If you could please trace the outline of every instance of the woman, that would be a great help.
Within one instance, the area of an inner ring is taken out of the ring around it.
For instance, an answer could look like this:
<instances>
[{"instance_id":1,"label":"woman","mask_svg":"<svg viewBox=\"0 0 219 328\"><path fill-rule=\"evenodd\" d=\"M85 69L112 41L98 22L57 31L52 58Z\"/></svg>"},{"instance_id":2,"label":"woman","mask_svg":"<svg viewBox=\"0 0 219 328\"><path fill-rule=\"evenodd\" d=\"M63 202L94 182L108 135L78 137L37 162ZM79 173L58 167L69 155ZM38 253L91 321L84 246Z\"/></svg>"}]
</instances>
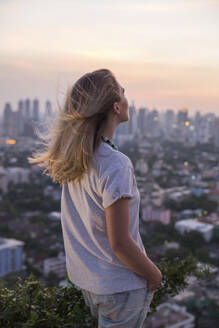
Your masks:
<instances>
[{"instance_id":1,"label":"woman","mask_svg":"<svg viewBox=\"0 0 219 328\"><path fill-rule=\"evenodd\" d=\"M140 196L137 187L132 162L126 155L119 151L117 146L112 141L113 135L117 126L121 123L129 120L128 102L124 92L124 88L120 85L111 71L107 69L100 69L82 76L67 92L64 107L60 111L55 124L51 126L44 153L38 153L29 161L46 167L43 173L48 172L54 182L62 184L61 213L61 219L66 259L67 272L70 279L82 292L86 303L90 308L92 314L98 318L99 327L142 328L154 291L161 284L161 272L147 256L139 232L139 210Z\"/></svg>"}]
</instances>

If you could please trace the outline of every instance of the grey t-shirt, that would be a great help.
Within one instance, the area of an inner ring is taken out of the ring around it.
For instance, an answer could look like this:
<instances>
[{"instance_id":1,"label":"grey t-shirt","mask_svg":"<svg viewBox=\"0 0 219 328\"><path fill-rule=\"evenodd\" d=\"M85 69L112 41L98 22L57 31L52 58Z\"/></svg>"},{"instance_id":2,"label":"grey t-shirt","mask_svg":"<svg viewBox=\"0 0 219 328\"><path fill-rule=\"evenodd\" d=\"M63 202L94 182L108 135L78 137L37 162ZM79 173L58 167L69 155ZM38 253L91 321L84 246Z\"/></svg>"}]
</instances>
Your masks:
<instances>
[{"instance_id":1,"label":"grey t-shirt","mask_svg":"<svg viewBox=\"0 0 219 328\"><path fill-rule=\"evenodd\" d=\"M138 275L130 269L112 252L106 230L106 222L105 209L122 197L130 197L130 234L145 254L146 254L139 231L139 213L140 195L136 183L133 166L131 160L123 153L114 149L107 143L101 142L93 157L91 165L88 171L80 182L76 183L69 182L64 184L62 188L61 207L61 219L66 259L66 265L69 279L77 286L97 294L109 294L146 287L147 283L146 280Z\"/></svg>"}]
</instances>

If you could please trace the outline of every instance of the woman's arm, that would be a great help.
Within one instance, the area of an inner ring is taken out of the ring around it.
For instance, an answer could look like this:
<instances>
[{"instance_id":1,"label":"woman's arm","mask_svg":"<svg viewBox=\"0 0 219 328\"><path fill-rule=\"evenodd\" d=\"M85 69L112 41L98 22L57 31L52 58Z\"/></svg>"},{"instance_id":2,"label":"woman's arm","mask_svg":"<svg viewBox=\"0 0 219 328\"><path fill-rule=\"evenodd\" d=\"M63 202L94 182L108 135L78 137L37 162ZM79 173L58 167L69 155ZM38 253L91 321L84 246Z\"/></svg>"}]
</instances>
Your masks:
<instances>
[{"instance_id":1,"label":"woman's arm","mask_svg":"<svg viewBox=\"0 0 219 328\"><path fill-rule=\"evenodd\" d=\"M106 213L106 221L107 233L112 250L119 259L128 267L137 274L146 279L148 283L148 288L152 291L159 287L162 279L162 276L160 271L157 267L141 249L135 241L131 236L129 230L129 204L130 200L127 198L120 198L114 203L112 205L105 209Z\"/></svg>"}]
</instances>

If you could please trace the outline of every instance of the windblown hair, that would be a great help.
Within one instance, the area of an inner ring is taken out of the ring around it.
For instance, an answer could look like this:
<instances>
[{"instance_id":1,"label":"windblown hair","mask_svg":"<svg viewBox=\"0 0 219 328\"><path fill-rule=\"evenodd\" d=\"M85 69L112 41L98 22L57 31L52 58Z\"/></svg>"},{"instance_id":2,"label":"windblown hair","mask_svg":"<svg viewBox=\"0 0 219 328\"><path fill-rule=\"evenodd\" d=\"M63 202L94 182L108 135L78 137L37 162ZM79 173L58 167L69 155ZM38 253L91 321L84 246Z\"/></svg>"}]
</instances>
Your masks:
<instances>
[{"instance_id":1,"label":"windblown hair","mask_svg":"<svg viewBox=\"0 0 219 328\"><path fill-rule=\"evenodd\" d=\"M63 184L70 181L79 182L88 168L94 153L101 141L101 136L110 110L115 102L121 101L118 83L113 73L107 69L100 69L89 73L85 74L76 81L72 88L68 88L63 107L58 107L58 112L53 122L48 128L46 134L41 134L38 130L37 133L41 140L40 143L44 149L38 150L28 158L29 163L45 167L43 173L50 176L55 183Z\"/></svg>"}]
</instances>

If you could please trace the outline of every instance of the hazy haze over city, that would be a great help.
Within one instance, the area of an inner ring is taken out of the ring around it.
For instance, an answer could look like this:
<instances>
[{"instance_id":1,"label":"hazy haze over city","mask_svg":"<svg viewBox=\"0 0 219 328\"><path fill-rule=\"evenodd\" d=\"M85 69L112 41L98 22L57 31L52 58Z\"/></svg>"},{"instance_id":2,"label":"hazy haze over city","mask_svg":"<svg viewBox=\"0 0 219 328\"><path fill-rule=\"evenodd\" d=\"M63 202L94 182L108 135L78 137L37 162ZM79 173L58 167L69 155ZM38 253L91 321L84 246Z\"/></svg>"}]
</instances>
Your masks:
<instances>
[{"instance_id":1,"label":"hazy haze over city","mask_svg":"<svg viewBox=\"0 0 219 328\"><path fill-rule=\"evenodd\" d=\"M69 86L84 73L101 68L109 68L114 72L117 78L124 87L130 104L133 100L137 108L142 106L164 110L170 108L177 110L186 106L192 115L198 110L202 113L213 112L219 116L219 0L210 0L162 1L157 0L149 1L111 1L103 0L83 1L65 0L61 1L4 0L0 2L0 29L1 33L0 54L0 115L6 102L11 102L13 110L17 110L17 103L19 99L38 98L42 107L45 100L50 99L55 105L57 97L61 100L68 84Z\"/></svg>"}]
</instances>

